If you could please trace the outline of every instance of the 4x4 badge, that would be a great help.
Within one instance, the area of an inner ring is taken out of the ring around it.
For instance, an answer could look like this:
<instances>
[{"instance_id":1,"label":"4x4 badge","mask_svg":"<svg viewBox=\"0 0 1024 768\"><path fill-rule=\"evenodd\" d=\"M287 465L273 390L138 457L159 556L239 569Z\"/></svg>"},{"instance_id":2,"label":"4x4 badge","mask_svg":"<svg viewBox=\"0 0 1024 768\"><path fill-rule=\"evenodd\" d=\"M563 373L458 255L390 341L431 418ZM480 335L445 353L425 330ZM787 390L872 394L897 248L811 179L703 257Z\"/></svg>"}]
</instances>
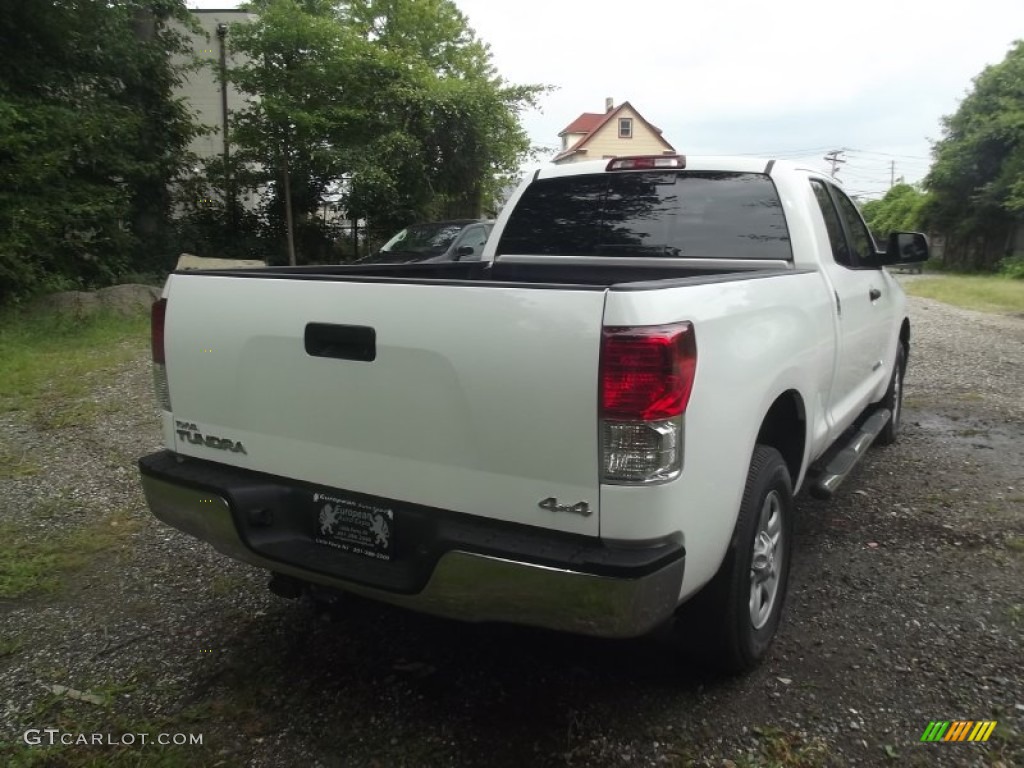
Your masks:
<instances>
[{"instance_id":1,"label":"4x4 badge","mask_svg":"<svg viewBox=\"0 0 1024 768\"><path fill-rule=\"evenodd\" d=\"M565 504L566 505L559 504L557 498L549 497L538 503L538 507L553 512L564 512L576 514L587 517L593 513L588 502L582 501L573 505Z\"/></svg>"}]
</instances>

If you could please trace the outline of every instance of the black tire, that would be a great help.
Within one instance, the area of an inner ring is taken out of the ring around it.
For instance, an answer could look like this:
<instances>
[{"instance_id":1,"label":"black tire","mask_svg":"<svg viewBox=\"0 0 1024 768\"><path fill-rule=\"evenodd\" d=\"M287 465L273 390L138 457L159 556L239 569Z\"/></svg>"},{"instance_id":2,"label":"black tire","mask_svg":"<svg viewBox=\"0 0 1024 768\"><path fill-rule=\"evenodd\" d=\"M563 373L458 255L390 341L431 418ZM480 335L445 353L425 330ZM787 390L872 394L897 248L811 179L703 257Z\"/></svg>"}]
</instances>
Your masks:
<instances>
[{"instance_id":1,"label":"black tire","mask_svg":"<svg viewBox=\"0 0 1024 768\"><path fill-rule=\"evenodd\" d=\"M882 446L890 445L897 442L902 416L903 382L906 364L906 351L904 345L901 340L897 346L896 358L889 386L885 395L880 403L880 407L890 409L892 416L886 425L876 438L875 443Z\"/></svg>"},{"instance_id":2,"label":"black tire","mask_svg":"<svg viewBox=\"0 0 1024 768\"><path fill-rule=\"evenodd\" d=\"M717 575L695 600L695 604L687 615L690 622L697 622L703 634L704 649L722 671L732 674L744 673L756 667L765 656L776 634L780 622L787 589L792 554L793 500L792 483L788 468L781 455L775 448L757 444L749 469L733 542ZM767 564L762 558L760 573L763 577L767 567L775 571L776 584L768 605L759 604L759 621L754 620L754 593L757 582L753 563L755 546L765 553L764 541L761 535L765 510L770 509L769 515L777 515L778 537Z\"/></svg>"}]
</instances>

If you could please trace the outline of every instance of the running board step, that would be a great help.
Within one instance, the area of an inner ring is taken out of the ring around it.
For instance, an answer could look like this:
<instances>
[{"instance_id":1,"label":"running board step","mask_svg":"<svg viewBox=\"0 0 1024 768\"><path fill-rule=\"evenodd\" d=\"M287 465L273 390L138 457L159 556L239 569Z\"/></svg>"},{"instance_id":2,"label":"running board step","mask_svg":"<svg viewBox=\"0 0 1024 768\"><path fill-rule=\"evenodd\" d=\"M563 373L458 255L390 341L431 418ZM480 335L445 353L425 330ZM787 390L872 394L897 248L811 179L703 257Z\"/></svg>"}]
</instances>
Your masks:
<instances>
[{"instance_id":1,"label":"running board step","mask_svg":"<svg viewBox=\"0 0 1024 768\"><path fill-rule=\"evenodd\" d=\"M828 454L827 461L823 466L812 467L812 482L809 488L810 495L818 499L830 499L847 476L866 453L868 449L892 417L891 410L882 408L876 411L855 431L843 445L838 445Z\"/></svg>"}]
</instances>

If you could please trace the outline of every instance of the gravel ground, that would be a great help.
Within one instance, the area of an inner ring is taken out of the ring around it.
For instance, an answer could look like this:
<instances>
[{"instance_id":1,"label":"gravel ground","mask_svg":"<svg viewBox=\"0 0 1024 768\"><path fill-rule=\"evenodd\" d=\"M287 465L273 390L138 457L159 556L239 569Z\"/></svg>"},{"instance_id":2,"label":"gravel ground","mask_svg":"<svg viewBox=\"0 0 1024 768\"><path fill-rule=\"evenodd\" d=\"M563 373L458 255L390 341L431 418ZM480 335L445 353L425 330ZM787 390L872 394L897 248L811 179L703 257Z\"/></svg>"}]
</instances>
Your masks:
<instances>
[{"instance_id":1,"label":"gravel ground","mask_svg":"<svg viewBox=\"0 0 1024 768\"><path fill-rule=\"evenodd\" d=\"M203 746L183 747L173 765L319 766L548 765L796 766L865 765L1013 766L1024 761L1024 320L963 311L923 299L911 299L913 335L902 440L894 447L873 450L831 503L798 498L797 554L783 629L766 664L744 679L711 678L695 661L679 658L654 641L606 642L511 627L461 625L348 598L327 615L267 593L264 575L152 520L142 501L133 460L160 447L147 361L142 358L93 394L105 414L95 426L40 431L14 414L0 415L0 434L40 470L33 476L0 480L0 521L53 541L90 522L116 527L114 543L68 577L59 591L0 603L0 759L59 765L149 765L163 754L151 746L78 746L56 755L20 747L25 729L54 727L70 732L202 734ZM918 741L929 720L998 720L996 733L988 744L923 744ZM54 684L99 697L93 703L52 692Z\"/></svg>"}]
</instances>

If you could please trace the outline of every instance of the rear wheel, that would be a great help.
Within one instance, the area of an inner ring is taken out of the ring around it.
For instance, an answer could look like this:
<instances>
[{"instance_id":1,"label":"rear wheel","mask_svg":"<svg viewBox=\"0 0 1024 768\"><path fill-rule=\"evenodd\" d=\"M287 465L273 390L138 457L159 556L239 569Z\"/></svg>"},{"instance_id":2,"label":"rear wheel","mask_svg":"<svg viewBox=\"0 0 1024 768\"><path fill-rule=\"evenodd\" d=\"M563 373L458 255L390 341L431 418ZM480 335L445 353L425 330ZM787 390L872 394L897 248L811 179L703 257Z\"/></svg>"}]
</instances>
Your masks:
<instances>
[{"instance_id":1,"label":"rear wheel","mask_svg":"<svg viewBox=\"0 0 1024 768\"><path fill-rule=\"evenodd\" d=\"M749 470L736 528L734 541L717 575L695 600L693 606L683 606L681 617L686 617L686 623L679 630L698 629L704 634L705 649L723 670L732 673L742 673L756 667L766 654L779 626L788 583L792 547L793 492L789 470L781 455L775 448L759 445L755 449Z\"/></svg>"},{"instance_id":2,"label":"rear wheel","mask_svg":"<svg viewBox=\"0 0 1024 768\"><path fill-rule=\"evenodd\" d=\"M906 358L905 348L901 340L897 346L897 351L892 376L889 387L880 405L890 410L892 415L889 421L878 435L875 442L880 445L891 445L897 441L902 414L903 381Z\"/></svg>"}]
</instances>

